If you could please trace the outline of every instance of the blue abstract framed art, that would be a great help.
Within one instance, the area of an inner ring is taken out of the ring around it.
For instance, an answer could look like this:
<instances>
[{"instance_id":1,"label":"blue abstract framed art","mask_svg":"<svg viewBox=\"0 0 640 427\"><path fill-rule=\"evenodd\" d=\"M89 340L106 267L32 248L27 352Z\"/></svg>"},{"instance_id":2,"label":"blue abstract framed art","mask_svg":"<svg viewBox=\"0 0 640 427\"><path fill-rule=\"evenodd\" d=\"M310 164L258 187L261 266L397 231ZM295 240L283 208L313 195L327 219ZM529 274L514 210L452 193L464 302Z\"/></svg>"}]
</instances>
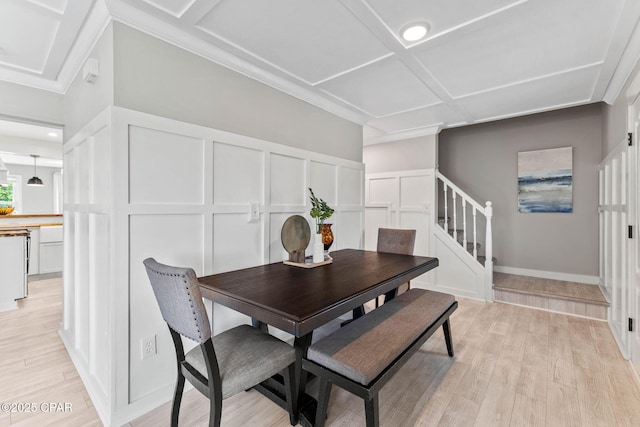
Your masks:
<instances>
[{"instance_id":1,"label":"blue abstract framed art","mask_svg":"<svg viewBox=\"0 0 640 427\"><path fill-rule=\"evenodd\" d=\"M573 158L572 147L564 147L560 148L521 152L518 153L518 210L522 213L549 212L571 213L573 209L572 189L573 179Z\"/></svg>"}]
</instances>

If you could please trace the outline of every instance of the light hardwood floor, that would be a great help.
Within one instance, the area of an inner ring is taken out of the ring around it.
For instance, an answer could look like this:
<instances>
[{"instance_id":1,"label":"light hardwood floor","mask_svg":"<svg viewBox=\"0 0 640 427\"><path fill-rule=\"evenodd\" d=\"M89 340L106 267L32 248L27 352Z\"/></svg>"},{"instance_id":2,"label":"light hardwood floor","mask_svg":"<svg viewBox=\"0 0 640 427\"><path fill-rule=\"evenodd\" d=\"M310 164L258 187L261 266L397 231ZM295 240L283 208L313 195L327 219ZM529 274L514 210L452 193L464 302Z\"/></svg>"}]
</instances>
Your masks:
<instances>
[{"instance_id":1,"label":"light hardwood floor","mask_svg":"<svg viewBox=\"0 0 640 427\"><path fill-rule=\"evenodd\" d=\"M98 426L102 425L84 386L59 337L58 332L62 318L62 283L60 277L29 283L29 296L19 302L19 309L0 313L0 323L2 330L0 337L0 402L4 406L0 412L0 427L9 426L42 426L46 425L69 426ZM4 403L26 404L35 404L36 412L5 412ZM71 404L71 412L45 412L41 405L49 403Z\"/></svg>"},{"instance_id":2,"label":"light hardwood floor","mask_svg":"<svg viewBox=\"0 0 640 427\"><path fill-rule=\"evenodd\" d=\"M380 395L381 426L636 426L640 425L640 387L636 384L629 364L620 355L606 323L503 304L460 299L460 307L452 316L452 329L456 358L447 357L442 332L435 334L383 389ZM73 412L53 415L0 413L0 426L11 425L39 426L51 423L59 425L100 425L98 417L57 335L61 314L61 286L59 279L35 283L21 310L0 314L3 329L0 365L0 401L73 402ZM249 390L223 402L223 426L288 426L288 418L284 411L256 392ZM361 400L334 386L327 426L364 426L364 412ZM208 419L208 403L198 392L190 391L183 401L180 421L183 426L205 426ZM170 405L167 404L128 424L132 427L168 425Z\"/></svg>"}]
</instances>

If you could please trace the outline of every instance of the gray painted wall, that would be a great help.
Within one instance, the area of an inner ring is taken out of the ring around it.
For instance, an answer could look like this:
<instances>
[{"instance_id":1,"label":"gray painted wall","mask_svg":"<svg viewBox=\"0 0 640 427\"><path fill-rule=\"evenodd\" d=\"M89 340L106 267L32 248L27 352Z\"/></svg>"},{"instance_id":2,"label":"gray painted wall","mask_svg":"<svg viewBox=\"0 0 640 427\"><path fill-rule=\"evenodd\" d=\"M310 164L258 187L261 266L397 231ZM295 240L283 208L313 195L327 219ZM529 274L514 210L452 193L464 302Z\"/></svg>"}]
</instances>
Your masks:
<instances>
[{"instance_id":1,"label":"gray painted wall","mask_svg":"<svg viewBox=\"0 0 640 427\"><path fill-rule=\"evenodd\" d=\"M27 182L34 174L33 166L6 164L10 175L17 175L22 177L22 214L50 214L54 213L54 192L53 177L54 173L60 172L60 168L37 167L37 176L42 179L44 186L38 187L28 186Z\"/></svg>"},{"instance_id":2,"label":"gray painted wall","mask_svg":"<svg viewBox=\"0 0 640 427\"><path fill-rule=\"evenodd\" d=\"M356 161L362 161L362 127L206 59L119 23L114 23L114 101L115 105L174 119L201 125Z\"/></svg>"},{"instance_id":3,"label":"gray painted wall","mask_svg":"<svg viewBox=\"0 0 640 427\"><path fill-rule=\"evenodd\" d=\"M432 169L437 166L437 135L431 135L422 137L393 142L370 145L363 147L363 162L366 166L366 173L373 173L409 170Z\"/></svg>"},{"instance_id":4,"label":"gray painted wall","mask_svg":"<svg viewBox=\"0 0 640 427\"><path fill-rule=\"evenodd\" d=\"M68 140L72 137L85 125L98 114L113 103L113 24L110 24L106 29L92 50L88 57L98 59L100 75L92 85L82 80L82 70L79 71L65 94L64 112L65 124L64 141Z\"/></svg>"},{"instance_id":5,"label":"gray painted wall","mask_svg":"<svg viewBox=\"0 0 640 427\"><path fill-rule=\"evenodd\" d=\"M490 199L494 206L494 255L501 266L556 272L598 276L598 167L602 152L602 107L599 103L585 106L478 125L445 130L439 136L439 170L462 189L481 203ZM573 213L517 213L517 152L566 146L573 146L574 175L573 192Z\"/></svg>"}]
</instances>

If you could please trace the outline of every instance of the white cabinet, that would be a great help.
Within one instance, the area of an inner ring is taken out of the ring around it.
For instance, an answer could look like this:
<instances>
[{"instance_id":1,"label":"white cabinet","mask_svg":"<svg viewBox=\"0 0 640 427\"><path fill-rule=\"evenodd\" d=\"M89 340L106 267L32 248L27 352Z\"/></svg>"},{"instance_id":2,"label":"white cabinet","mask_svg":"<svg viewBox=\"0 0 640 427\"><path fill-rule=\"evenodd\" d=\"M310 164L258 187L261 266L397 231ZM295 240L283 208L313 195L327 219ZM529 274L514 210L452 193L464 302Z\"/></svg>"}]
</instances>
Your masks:
<instances>
[{"instance_id":1,"label":"white cabinet","mask_svg":"<svg viewBox=\"0 0 640 427\"><path fill-rule=\"evenodd\" d=\"M2 256L2 268L0 268L0 311L16 308L16 299L25 297L26 283L26 233L22 235L0 235L0 253Z\"/></svg>"},{"instance_id":2,"label":"white cabinet","mask_svg":"<svg viewBox=\"0 0 640 427\"><path fill-rule=\"evenodd\" d=\"M39 243L39 274L63 271L63 226L44 226L40 228Z\"/></svg>"}]
</instances>

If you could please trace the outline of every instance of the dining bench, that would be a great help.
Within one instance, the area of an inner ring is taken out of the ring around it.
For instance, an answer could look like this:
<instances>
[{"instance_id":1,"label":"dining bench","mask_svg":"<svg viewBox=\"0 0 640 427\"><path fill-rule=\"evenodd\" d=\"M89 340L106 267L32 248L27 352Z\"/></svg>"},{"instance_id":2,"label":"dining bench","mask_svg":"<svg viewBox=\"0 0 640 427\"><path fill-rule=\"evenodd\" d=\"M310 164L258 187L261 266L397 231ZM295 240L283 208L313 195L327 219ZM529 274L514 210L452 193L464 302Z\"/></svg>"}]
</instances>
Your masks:
<instances>
[{"instance_id":1,"label":"dining bench","mask_svg":"<svg viewBox=\"0 0 640 427\"><path fill-rule=\"evenodd\" d=\"M366 420L367 427L377 427L379 423L378 392L441 325L443 328L447 351L450 358L454 355L451 336L449 317L457 308L458 304L454 297L448 294L415 288L404 293L378 308L355 320L309 347L307 356L301 364L304 370L317 376L320 382L318 402L314 426L320 427L324 425L332 383L364 399Z\"/></svg>"}]
</instances>

